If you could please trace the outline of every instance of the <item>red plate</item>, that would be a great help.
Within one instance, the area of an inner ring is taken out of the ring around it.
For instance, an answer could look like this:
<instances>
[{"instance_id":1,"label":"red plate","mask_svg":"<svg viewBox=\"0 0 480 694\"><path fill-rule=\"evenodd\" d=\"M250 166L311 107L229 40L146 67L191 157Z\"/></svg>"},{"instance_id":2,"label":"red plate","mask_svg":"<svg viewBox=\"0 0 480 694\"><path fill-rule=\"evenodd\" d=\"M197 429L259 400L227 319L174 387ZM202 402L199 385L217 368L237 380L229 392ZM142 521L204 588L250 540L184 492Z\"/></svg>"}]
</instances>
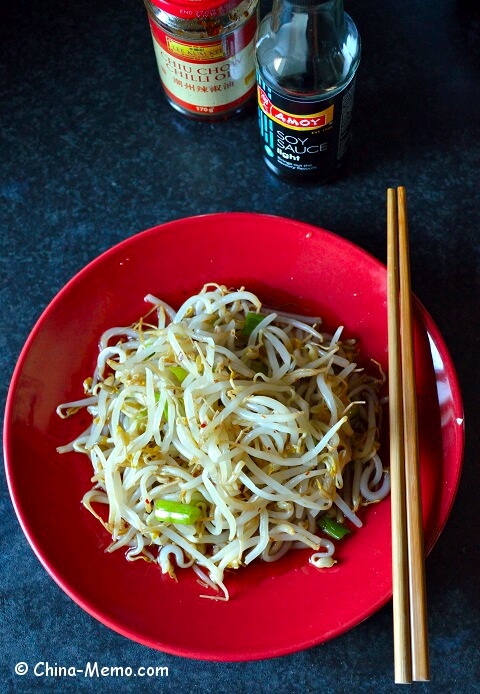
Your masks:
<instances>
[{"instance_id":1,"label":"red plate","mask_svg":"<svg viewBox=\"0 0 480 694\"><path fill-rule=\"evenodd\" d=\"M380 262L346 240L318 228L290 220L258 214L233 213L202 216L171 222L131 237L100 256L76 275L48 306L34 328L20 356L9 391L5 420L5 458L10 491L21 526L40 561L63 590L89 613L114 630L145 645L185 657L221 660L247 660L277 656L313 646L348 630L380 608L391 596L390 500L367 508L364 528L337 545L337 565L320 571L308 564L309 551L294 551L273 565L259 562L226 575L231 602L215 602L198 597L201 591L191 570L178 571L178 584L161 574L159 567L141 562L127 563L122 552L104 553L110 537L79 503L90 484L89 459L78 454L57 455L56 447L71 440L85 425L82 415L63 422L54 414L57 404L82 396L82 380L93 371L99 335L108 327L129 324L146 312L143 297L150 292L176 306L209 281L254 290L266 304L289 310L322 315L327 326L345 325L346 335L360 337L362 353L378 360L387 369L386 269ZM422 485L427 551L435 544L449 514L460 478L464 440L462 401L454 368L441 334L423 307L415 300L414 313Z\"/></svg>"}]
</instances>

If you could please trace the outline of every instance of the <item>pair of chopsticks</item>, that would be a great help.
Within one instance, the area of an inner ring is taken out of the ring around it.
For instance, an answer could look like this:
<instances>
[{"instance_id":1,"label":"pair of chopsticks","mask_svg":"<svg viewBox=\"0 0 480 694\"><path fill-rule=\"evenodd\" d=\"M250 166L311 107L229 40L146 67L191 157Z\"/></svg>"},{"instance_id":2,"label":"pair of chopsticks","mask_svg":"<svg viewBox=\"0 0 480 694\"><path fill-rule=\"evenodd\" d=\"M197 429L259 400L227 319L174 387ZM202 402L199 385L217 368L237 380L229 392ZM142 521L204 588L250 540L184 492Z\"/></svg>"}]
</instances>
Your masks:
<instances>
[{"instance_id":1,"label":"pair of chopsticks","mask_svg":"<svg viewBox=\"0 0 480 694\"><path fill-rule=\"evenodd\" d=\"M416 394L411 306L411 292L406 192L404 187L387 189L388 348L391 494L394 659L395 683L407 683L430 680L427 622L423 533L419 472Z\"/></svg>"}]
</instances>

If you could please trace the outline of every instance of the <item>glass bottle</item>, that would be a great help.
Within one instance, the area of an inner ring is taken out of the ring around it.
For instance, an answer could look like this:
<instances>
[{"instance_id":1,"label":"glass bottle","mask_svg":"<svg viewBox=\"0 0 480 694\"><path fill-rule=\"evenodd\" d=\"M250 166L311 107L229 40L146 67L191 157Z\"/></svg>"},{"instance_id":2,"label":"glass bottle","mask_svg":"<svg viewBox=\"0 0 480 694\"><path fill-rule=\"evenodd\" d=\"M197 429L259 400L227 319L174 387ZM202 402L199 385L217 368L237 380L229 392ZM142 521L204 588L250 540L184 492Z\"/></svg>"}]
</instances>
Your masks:
<instances>
[{"instance_id":1,"label":"glass bottle","mask_svg":"<svg viewBox=\"0 0 480 694\"><path fill-rule=\"evenodd\" d=\"M240 112L246 107L255 93L255 38L259 14L258 0L144 0L147 11L161 81L168 102L180 113L201 120L215 120L227 118Z\"/></svg>"},{"instance_id":2,"label":"glass bottle","mask_svg":"<svg viewBox=\"0 0 480 694\"><path fill-rule=\"evenodd\" d=\"M350 127L353 103L355 76L360 60L361 46L358 31L350 16L344 12L343 0L273 0L272 12L264 18L259 27L256 48L256 58L260 131L262 140L264 160L271 171L288 180L324 182L334 177L344 162L351 140Z\"/></svg>"}]
</instances>

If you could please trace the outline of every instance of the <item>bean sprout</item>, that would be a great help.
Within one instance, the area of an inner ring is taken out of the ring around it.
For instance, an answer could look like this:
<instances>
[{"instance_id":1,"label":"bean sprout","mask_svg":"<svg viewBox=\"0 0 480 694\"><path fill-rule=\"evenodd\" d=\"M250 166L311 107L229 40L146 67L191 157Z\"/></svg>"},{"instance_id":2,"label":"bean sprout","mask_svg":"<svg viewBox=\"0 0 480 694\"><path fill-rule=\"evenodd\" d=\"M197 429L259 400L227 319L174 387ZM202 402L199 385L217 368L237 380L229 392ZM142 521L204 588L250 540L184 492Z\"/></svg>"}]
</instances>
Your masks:
<instances>
[{"instance_id":1,"label":"bean sprout","mask_svg":"<svg viewBox=\"0 0 480 694\"><path fill-rule=\"evenodd\" d=\"M175 578L175 569L193 566L204 588L221 590L213 599L229 599L224 580L225 570L260 560L274 562L291 549L301 547L313 550L310 563L320 569L334 565L335 545L320 531L317 521L326 515L346 525L361 527L359 508L385 497L390 488L378 454L381 407L377 396L382 379L368 374L356 364L357 346L354 339L342 340L342 326L332 333L320 332L321 318L302 319L300 315L263 309L259 298L245 289L229 290L224 286L209 283L196 295L187 299L178 311L149 293L146 300L153 308L133 326L109 328L100 339L98 359L93 375L84 381L85 397L58 406L57 414L64 419L85 407L92 417L91 426L74 441L57 449L60 453L75 451L87 454L93 466L93 488L84 495L84 505L112 535L109 551L127 547L127 560L157 561L162 571ZM187 514L183 522L155 514L159 504L180 504ZM107 518L93 507L99 503L108 511Z\"/></svg>"}]
</instances>

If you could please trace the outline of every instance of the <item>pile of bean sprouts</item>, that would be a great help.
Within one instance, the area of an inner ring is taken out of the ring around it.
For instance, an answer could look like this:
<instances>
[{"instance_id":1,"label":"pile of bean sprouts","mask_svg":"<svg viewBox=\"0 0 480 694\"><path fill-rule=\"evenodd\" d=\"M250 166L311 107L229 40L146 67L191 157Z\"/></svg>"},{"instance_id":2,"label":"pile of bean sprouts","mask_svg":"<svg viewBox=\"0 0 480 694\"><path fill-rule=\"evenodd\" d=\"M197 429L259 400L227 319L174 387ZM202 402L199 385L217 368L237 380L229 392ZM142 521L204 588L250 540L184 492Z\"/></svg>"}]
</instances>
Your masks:
<instances>
[{"instance_id":1,"label":"pile of bean sprouts","mask_svg":"<svg viewBox=\"0 0 480 694\"><path fill-rule=\"evenodd\" d=\"M321 320L263 308L258 296L242 288L237 291L210 283L176 310L151 294L144 298L152 307L134 326L109 328L101 337L95 374L84 382L85 398L60 405L56 412L65 418L86 407L92 418L90 428L58 452L76 451L88 455L93 467L92 489L84 495L83 504L106 527L112 538L108 551L124 548L128 560L143 559L160 564L162 572L175 577L175 569L192 566L212 599L229 599L223 573L261 558L268 563L277 560L291 548L311 548L310 562L320 569L334 565L334 543L320 531L316 521L326 514L342 524L362 527L358 508L386 497L390 481L378 455L381 408L378 393L383 377L380 367L376 378L357 366L357 345L354 339L342 340L341 326L332 335L320 331ZM154 509L157 500L169 500L200 508L199 518L189 524L159 520ZM108 518L100 514L97 503L108 505ZM259 314L249 332L246 327L252 314Z\"/></svg>"}]
</instances>

